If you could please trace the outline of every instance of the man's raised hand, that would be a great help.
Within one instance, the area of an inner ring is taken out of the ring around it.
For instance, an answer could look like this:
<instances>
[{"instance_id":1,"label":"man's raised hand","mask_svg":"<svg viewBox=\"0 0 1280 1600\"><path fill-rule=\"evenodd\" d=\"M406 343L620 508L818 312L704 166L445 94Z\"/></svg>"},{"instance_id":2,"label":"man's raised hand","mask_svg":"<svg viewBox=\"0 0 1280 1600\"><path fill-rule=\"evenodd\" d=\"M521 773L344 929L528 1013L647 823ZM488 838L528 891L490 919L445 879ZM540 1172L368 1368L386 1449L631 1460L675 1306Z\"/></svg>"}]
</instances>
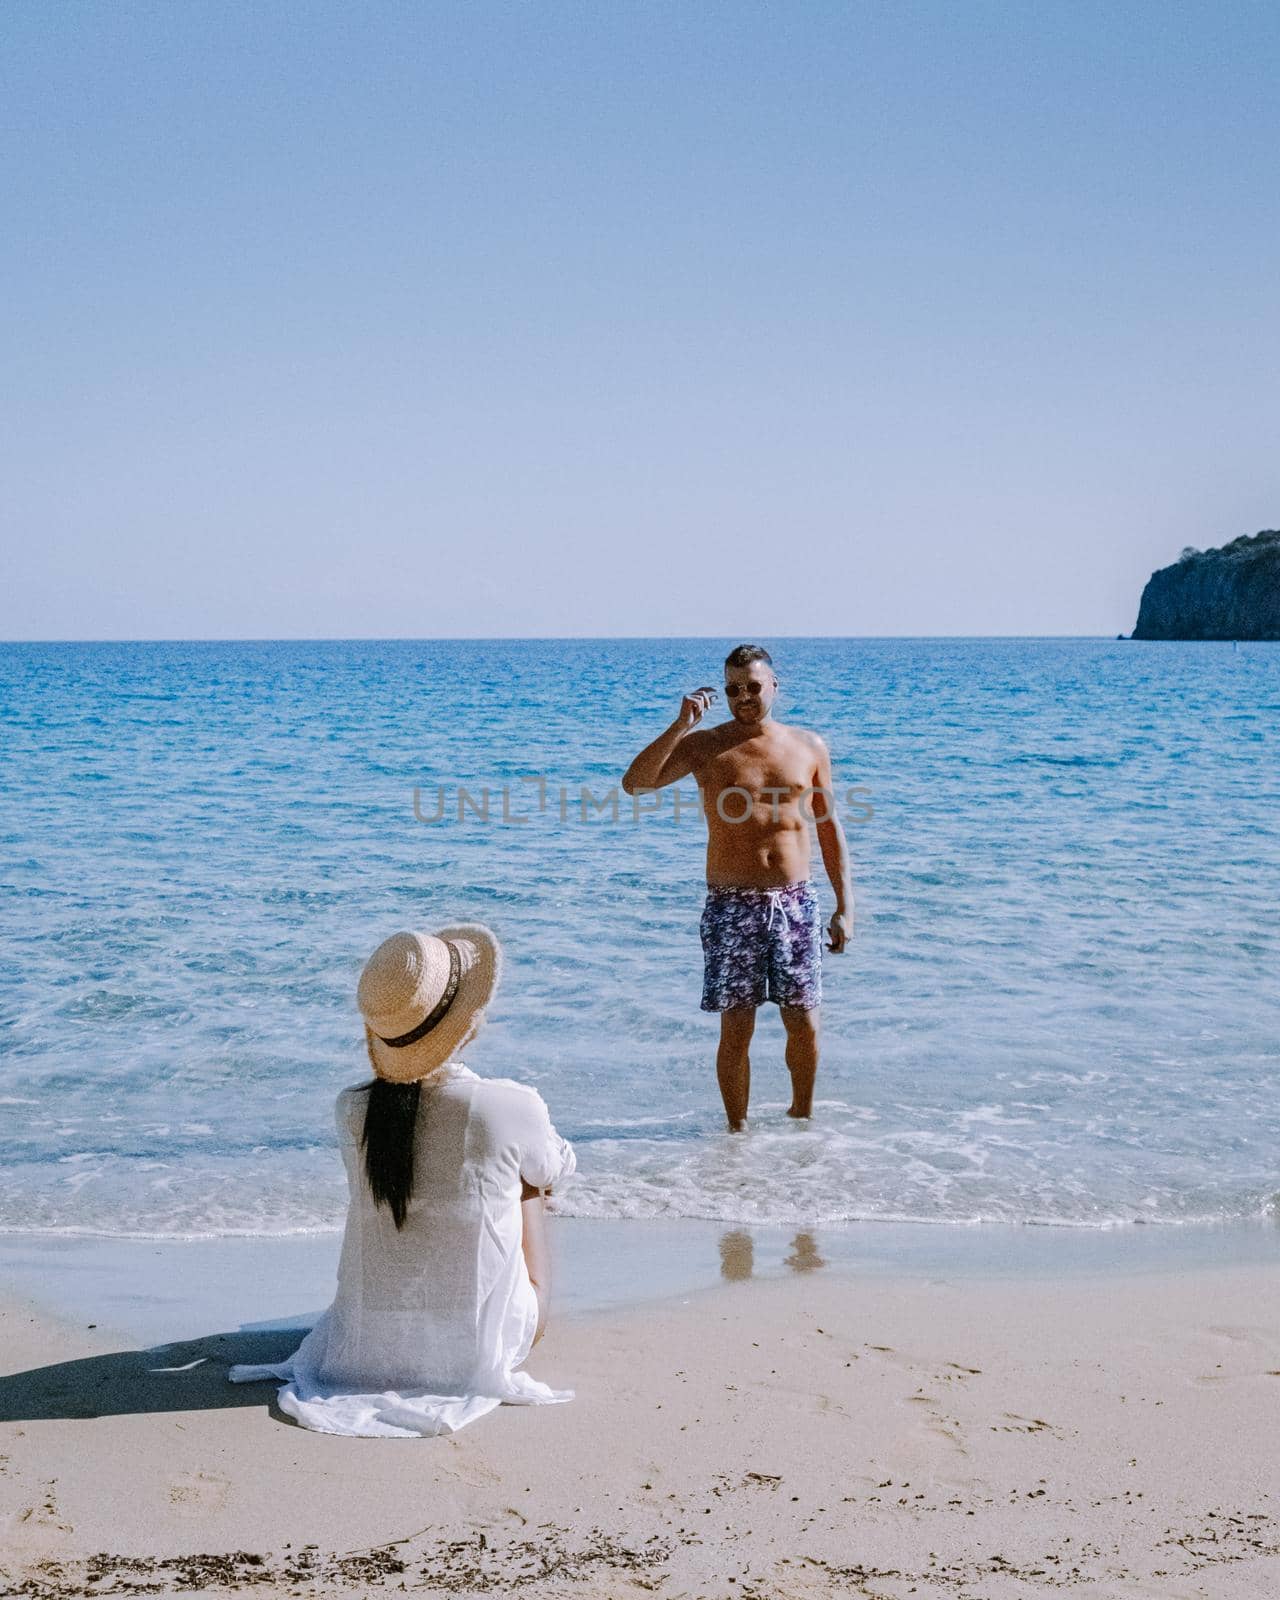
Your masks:
<instances>
[{"instance_id":1,"label":"man's raised hand","mask_svg":"<svg viewBox=\"0 0 1280 1600\"><path fill-rule=\"evenodd\" d=\"M683 699L678 719L679 723L687 729L691 729L698 724L716 696L715 688L708 686L704 686L687 695Z\"/></svg>"}]
</instances>

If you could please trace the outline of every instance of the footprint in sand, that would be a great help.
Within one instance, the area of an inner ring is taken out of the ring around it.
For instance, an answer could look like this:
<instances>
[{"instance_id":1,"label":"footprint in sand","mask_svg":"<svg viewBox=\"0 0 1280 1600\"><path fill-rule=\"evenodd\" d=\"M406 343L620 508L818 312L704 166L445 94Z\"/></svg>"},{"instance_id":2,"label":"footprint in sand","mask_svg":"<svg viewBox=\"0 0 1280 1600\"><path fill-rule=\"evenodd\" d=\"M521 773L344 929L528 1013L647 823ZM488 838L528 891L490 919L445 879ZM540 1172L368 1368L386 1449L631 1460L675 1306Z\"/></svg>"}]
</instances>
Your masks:
<instances>
[{"instance_id":1,"label":"footprint in sand","mask_svg":"<svg viewBox=\"0 0 1280 1600\"><path fill-rule=\"evenodd\" d=\"M46 1482L42 1487L42 1491L35 1503L25 1507L17 1514L12 1525L15 1547L23 1547L27 1550L42 1553L59 1548L64 1537L74 1532L73 1524L63 1519L58 1509L55 1492L56 1479Z\"/></svg>"},{"instance_id":2,"label":"footprint in sand","mask_svg":"<svg viewBox=\"0 0 1280 1600\"><path fill-rule=\"evenodd\" d=\"M437 1475L463 1484L471 1488L482 1489L500 1486L503 1481L499 1473L478 1459L467 1459L463 1452L465 1447L461 1442L450 1440L454 1447L454 1460L434 1464L434 1470Z\"/></svg>"},{"instance_id":3,"label":"footprint in sand","mask_svg":"<svg viewBox=\"0 0 1280 1600\"><path fill-rule=\"evenodd\" d=\"M925 1431L943 1439L962 1455L968 1455L959 1419L945 1415L941 1398L920 1391L904 1397L904 1404L915 1404L924 1407L923 1416Z\"/></svg>"},{"instance_id":4,"label":"footprint in sand","mask_svg":"<svg viewBox=\"0 0 1280 1600\"><path fill-rule=\"evenodd\" d=\"M1280 1353L1280 1343L1271 1329L1236 1326L1212 1326L1202 1331L1201 1337L1216 1347L1214 1354L1222 1354L1223 1362L1214 1362L1212 1369L1201 1372L1188 1380L1195 1387L1213 1388L1238 1377L1274 1376ZM1258 1363L1254 1368L1250 1357Z\"/></svg>"},{"instance_id":5,"label":"footprint in sand","mask_svg":"<svg viewBox=\"0 0 1280 1600\"><path fill-rule=\"evenodd\" d=\"M218 1474L196 1470L179 1475L169 1486L169 1501L181 1511L204 1513L221 1510L225 1504L230 1490L230 1480Z\"/></svg>"},{"instance_id":6,"label":"footprint in sand","mask_svg":"<svg viewBox=\"0 0 1280 1600\"><path fill-rule=\"evenodd\" d=\"M928 1431L944 1439L960 1454L967 1457L968 1453L960 1428L959 1419L948 1419L938 1416L929 1423Z\"/></svg>"}]
</instances>

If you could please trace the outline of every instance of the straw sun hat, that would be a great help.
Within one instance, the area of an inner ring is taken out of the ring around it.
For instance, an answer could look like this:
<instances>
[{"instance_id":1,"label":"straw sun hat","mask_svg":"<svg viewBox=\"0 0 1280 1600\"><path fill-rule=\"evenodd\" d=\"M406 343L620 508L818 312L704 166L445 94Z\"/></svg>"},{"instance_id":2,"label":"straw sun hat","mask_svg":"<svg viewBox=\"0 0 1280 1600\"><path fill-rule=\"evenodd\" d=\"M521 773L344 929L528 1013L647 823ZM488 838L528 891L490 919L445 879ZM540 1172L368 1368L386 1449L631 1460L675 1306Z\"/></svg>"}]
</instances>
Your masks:
<instances>
[{"instance_id":1,"label":"straw sun hat","mask_svg":"<svg viewBox=\"0 0 1280 1600\"><path fill-rule=\"evenodd\" d=\"M397 932L384 941L370 957L359 979L357 999L364 1018L370 1060L378 1077L405 1084L420 1080L447 1062L478 1029L501 972L501 946L491 929L479 924L458 924L440 929L437 933Z\"/></svg>"}]
</instances>

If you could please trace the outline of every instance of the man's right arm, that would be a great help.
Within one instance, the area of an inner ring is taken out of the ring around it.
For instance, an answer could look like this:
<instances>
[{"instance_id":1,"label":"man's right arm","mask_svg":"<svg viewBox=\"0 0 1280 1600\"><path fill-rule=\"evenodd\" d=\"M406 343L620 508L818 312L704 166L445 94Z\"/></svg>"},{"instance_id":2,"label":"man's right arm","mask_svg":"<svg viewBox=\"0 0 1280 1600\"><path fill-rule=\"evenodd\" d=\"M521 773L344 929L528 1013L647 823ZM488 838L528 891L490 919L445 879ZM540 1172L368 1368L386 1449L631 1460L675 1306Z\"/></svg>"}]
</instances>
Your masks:
<instances>
[{"instance_id":1,"label":"man's right arm","mask_svg":"<svg viewBox=\"0 0 1280 1600\"><path fill-rule=\"evenodd\" d=\"M709 687L704 687L684 697L680 712L675 721L633 760L622 780L623 791L630 795L643 791L659 789L688 776L693 769L699 742L686 738L700 720L714 697L715 691Z\"/></svg>"}]
</instances>

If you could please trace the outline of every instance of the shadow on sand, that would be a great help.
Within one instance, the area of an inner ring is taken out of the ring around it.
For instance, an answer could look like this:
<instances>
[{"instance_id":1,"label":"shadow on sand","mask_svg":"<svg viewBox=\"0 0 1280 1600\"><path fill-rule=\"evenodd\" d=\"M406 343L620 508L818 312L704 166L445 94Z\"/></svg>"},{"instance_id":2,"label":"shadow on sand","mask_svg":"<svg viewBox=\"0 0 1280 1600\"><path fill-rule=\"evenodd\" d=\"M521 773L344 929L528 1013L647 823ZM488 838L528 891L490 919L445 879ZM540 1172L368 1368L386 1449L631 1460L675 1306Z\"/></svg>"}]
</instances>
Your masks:
<instances>
[{"instance_id":1,"label":"shadow on sand","mask_svg":"<svg viewBox=\"0 0 1280 1600\"><path fill-rule=\"evenodd\" d=\"M274 1392L274 1380L235 1386L227 1379L232 1364L273 1364L285 1360L297 1347L302 1333L297 1328L219 1333L142 1350L120 1351L63 1362L0 1376L0 1422L83 1418L239 1407L261 1407ZM283 1422L297 1425L272 1404L271 1413Z\"/></svg>"}]
</instances>

